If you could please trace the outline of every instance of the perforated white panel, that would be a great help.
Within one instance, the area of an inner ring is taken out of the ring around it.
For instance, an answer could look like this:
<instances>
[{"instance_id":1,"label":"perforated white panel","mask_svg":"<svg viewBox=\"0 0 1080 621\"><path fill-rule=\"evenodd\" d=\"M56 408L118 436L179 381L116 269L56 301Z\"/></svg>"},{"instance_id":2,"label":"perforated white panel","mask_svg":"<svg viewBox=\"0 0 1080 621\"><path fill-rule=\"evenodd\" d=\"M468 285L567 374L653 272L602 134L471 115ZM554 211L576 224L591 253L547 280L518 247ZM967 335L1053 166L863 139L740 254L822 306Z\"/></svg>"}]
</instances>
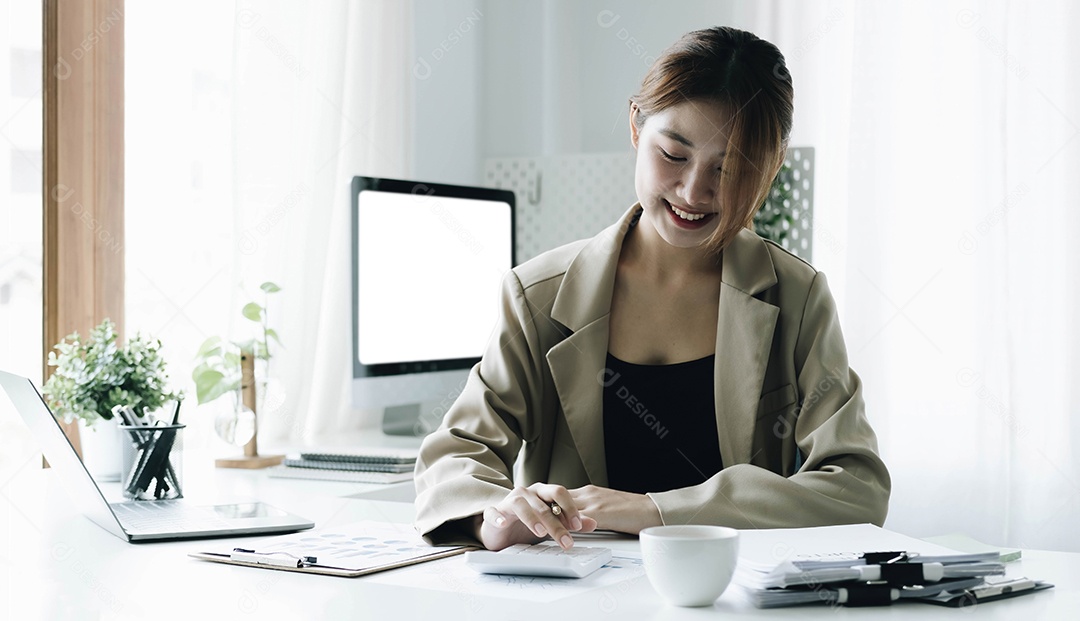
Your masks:
<instances>
[{"instance_id":1,"label":"perforated white panel","mask_svg":"<svg viewBox=\"0 0 1080 621\"><path fill-rule=\"evenodd\" d=\"M514 191L517 198L516 221L516 262L522 263L551 248L594 235L614 222L637 200L634 185L634 151L608 153L579 154L545 157L492 158L485 161L485 185ZM788 161L791 165L790 193L797 212L793 214L796 225L782 245L809 261L812 241L813 148L793 147L788 152Z\"/></svg>"},{"instance_id":2,"label":"perforated white panel","mask_svg":"<svg viewBox=\"0 0 1080 621\"><path fill-rule=\"evenodd\" d=\"M778 182L774 182L772 191L761 211L767 215L769 211L782 208L790 213L792 222L782 221L783 230L787 233L779 241L781 246L807 261L811 261L813 235L814 147L791 147L788 151L784 166L778 175Z\"/></svg>"},{"instance_id":3,"label":"perforated white panel","mask_svg":"<svg viewBox=\"0 0 1080 621\"><path fill-rule=\"evenodd\" d=\"M557 246L594 235L614 222L637 200L634 185L634 151L612 153L578 154L538 158L502 158L486 160L485 184L494 187L513 190L517 198L516 221L516 261L520 263Z\"/></svg>"}]
</instances>

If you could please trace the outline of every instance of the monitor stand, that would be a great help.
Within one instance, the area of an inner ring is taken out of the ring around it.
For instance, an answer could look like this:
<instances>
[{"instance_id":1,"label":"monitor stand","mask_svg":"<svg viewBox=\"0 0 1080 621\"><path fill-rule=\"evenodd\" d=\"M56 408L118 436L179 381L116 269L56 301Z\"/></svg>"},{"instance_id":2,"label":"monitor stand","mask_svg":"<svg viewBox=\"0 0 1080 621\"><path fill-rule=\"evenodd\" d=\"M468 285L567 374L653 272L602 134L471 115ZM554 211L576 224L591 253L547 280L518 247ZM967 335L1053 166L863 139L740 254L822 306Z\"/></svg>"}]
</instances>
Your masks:
<instances>
[{"instance_id":1,"label":"monitor stand","mask_svg":"<svg viewBox=\"0 0 1080 621\"><path fill-rule=\"evenodd\" d=\"M420 437L425 436L439 426L441 418L421 417L421 403L413 403L408 405L389 406L384 409L382 421L382 430L385 434L395 436L409 436Z\"/></svg>"}]
</instances>

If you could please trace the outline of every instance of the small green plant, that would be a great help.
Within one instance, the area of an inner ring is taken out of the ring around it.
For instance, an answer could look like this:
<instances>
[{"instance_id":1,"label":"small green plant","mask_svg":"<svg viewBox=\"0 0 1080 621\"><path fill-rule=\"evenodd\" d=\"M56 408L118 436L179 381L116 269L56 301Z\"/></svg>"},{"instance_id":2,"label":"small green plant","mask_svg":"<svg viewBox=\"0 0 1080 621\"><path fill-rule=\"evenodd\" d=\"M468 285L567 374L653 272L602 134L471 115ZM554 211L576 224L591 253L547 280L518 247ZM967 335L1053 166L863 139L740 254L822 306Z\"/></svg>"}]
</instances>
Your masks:
<instances>
[{"instance_id":1,"label":"small green plant","mask_svg":"<svg viewBox=\"0 0 1080 621\"><path fill-rule=\"evenodd\" d=\"M791 165L785 161L774 180L767 197L763 204L755 214L753 220L753 228L760 236L782 245L789 235L795 224L791 206L794 202L791 191L793 184Z\"/></svg>"},{"instance_id":2,"label":"small green plant","mask_svg":"<svg viewBox=\"0 0 1080 621\"><path fill-rule=\"evenodd\" d=\"M85 340L76 331L57 344L48 356L48 365L56 368L43 387L43 393L52 410L69 421L76 417L81 418L90 426L100 419L109 420L113 418L112 410L116 405L130 406L138 416L144 416L147 411L155 411L168 401L182 399L182 393L174 393L166 389L167 378L165 363L160 354L161 342L138 334L127 341L126 346L118 346L114 323L107 319L90 331Z\"/></svg>"},{"instance_id":3,"label":"small green plant","mask_svg":"<svg viewBox=\"0 0 1080 621\"><path fill-rule=\"evenodd\" d=\"M264 303L250 302L241 309L242 317L258 324L262 336L243 341L227 341L215 335L203 342L195 356L196 366L192 373L192 378L196 386L196 397L199 405L213 401L223 395L239 390L241 381L241 354L249 351L256 359L265 361L267 372L269 367L271 339L281 346L281 341L274 329L269 328L267 314L269 296L280 291L280 287L272 282L265 282L259 287L264 294Z\"/></svg>"}]
</instances>

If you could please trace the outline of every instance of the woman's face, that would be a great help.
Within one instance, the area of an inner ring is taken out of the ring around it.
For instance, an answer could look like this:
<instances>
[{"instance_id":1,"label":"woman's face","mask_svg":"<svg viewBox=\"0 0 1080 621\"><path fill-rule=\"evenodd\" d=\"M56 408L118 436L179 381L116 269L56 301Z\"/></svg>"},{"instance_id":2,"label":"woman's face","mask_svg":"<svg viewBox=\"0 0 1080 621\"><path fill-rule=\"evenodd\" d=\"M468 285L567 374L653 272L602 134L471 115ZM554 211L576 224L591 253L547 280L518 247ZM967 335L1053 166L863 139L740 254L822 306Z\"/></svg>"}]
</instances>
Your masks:
<instances>
[{"instance_id":1,"label":"woman's face","mask_svg":"<svg viewBox=\"0 0 1080 621\"><path fill-rule=\"evenodd\" d=\"M641 114L634 105L631 111L631 138L636 150L635 186L638 199L644 210L642 219L648 221L668 244L680 248L696 247L708 239L719 224L720 209L718 187L730 129L729 118L718 104L709 101L691 100L666 108L648 117L639 132L634 124L634 115Z\"/></svg>"}]
</instances>

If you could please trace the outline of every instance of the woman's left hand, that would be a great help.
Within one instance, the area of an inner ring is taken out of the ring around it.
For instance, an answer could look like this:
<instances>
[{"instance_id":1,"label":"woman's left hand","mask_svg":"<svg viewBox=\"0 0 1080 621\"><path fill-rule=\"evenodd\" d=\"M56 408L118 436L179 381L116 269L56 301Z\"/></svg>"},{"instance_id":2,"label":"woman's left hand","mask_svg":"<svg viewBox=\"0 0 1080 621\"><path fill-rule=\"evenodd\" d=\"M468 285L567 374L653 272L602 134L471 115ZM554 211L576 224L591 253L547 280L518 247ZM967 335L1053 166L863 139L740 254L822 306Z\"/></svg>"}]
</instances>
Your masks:
<instances>
[{"instance_id":1,"label":"woman's left hand","mask_svg":"<svg viewBox=\"0 0 1080 621\"><path fill-rule=\"evenodd\" d=\"M661 525L662 521L660 513L654 502L647 495L614 490L593 485L568 490L579 512L595 519L599 528L634 534L638 534L644 528Z\"/></svg>"}]
</instances>

